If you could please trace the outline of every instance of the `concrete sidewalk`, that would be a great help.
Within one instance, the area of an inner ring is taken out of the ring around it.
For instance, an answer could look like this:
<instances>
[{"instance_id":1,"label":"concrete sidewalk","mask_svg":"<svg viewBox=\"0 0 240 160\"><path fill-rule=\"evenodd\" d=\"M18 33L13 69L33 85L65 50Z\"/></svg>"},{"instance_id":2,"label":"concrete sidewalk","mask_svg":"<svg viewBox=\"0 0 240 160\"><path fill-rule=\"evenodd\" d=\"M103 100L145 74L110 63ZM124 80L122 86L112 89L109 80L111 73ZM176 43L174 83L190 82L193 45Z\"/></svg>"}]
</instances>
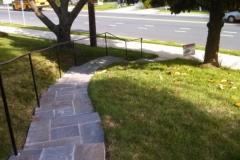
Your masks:
<instances>
[{"instance_id":1,"label":"concrete sidewalk","mask_svg":"<svg viewBox=\"0 0 240 160\"><path fill-rule=\"evenodd\" d=\"M159 57L154 60L161 60L177 58L185 58L187 57L183 57L183 50L181 47L177 47L161 45L145 43L142 44L143 50L143 52L156 54ZM35 37L50 39L56 39L56 37L52 32L42 31L37 31L30 29L24 29L12 27L0 26L0 31L6 32L8 33L17 34ZM239 56L235 56L224 54L219 54L219 61L222 66L227 67L234 69L240 69L240 58ZM124 41L107 39L108 47L119 48L125 48L125 43ZM136 50L140 51L141 47L141 46L139 42L128 42L127 44L127 48L131 50ZM196 54L187 58L191 58L198 59L199 61L203 61L204 57L204 51L200 50L196 50ZM98 38L98 46L103 47L105 47L105 43L104 39ZM71 35L72 40L84 38L84 36L75 35ZM86 40L79 41L79 43L87 44L91 43L89 39L84 39Z\"/></svg>"}]
</instances>

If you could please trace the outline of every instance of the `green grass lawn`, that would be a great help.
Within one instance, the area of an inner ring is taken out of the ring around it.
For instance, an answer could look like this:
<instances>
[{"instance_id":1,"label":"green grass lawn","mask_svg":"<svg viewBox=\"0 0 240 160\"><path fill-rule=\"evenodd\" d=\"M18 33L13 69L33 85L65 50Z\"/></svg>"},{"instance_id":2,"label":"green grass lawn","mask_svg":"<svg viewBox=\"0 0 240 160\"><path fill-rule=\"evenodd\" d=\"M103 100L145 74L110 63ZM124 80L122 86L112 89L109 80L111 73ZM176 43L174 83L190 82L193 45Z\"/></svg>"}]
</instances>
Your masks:
<instances>
[{"instance_id":1,"label":"green grass lawn","mask_svg":"<svg viewBox=\"0 0 240 160\"><path fill-rule=\"evenodd\" d=\"M11 116L12 120L13 128L18 149L22 149L24 144L29 125L32 120L32 114L36 104L35 92L34 91L29 61L28 56L17 60L11 64L1 67L1 70ZM55 42L48 40L9 34L11 35L8 37L0 37L0 63L21 55L30 51L46 48L55 43ZM34 66L37 85L39 95L45 91L52 84L54 84L59 77L59 74L55 47L47 51L33 54L32 58ZM0 95L0 149L1 147L0 158L6 160L12 151L12 149L3 106L2 98ZM92 60L106 55L105 52L105 48L91 47L84 45L75 44L76 50L77 64L80 65ZM60 50L61 72L63 73L70 68L74 64L73 53ZM109 55L125 58L125 50L110 48L108 50ZM135 60L140 58L140 53L136 51L132 51L128 50L128 60ZM156 55L143 53L144 57L152 58L156 57Z\"/></svg>"},{"instance_id":2,"label":"green grass lawn","mask_svg":"<svg viewBox=\"0 0 240 160\"><path fill-rule=\"evenodd\" d=\"M107 159L112 160L166 160L170 159L177 160L235 160L240 159L240 108L234 105L240 101L240 75L239 71L222 68L222 69L199 67L196 61L188 60L176 59L174 60L164 61L152 63L127 63L119 64L104 68L105 72L101 74L95 74L89 85L89 93L96 111L99 113L103 123L107 149Z\"/></svg>"},{"instance_id":3,"label":"green grass lawn","mask_svg":"<svg viewBox=\"0 0 240 160\"><path fill-rule=\"evenodd\" d=\"M136 160L177 159L240 159L240 154L239 150L240 144L240 108L234 105L240 101L240 89L239 71L222 68L218 69L214 68L207 68L199 67L196 61L176 59L172 60L152 63L136 63L132 62L113 65L104 69L108 71L101 74L96 74L91 81L89 87L89 94L95 108L100 115L103 123L107 149L107 156L109 160L136 159ZM32 114L35 107L36 103L29 66L28 57L24 57L9 65L1 67L2 74L9 105L16 141L19 150L24 144L29 124L32 120ZM11 35L5 38L0 38L0 63L30 51L47 47L55 42L48 40L40 39L15 35ZM34 54L33 59L38 89L40 93L44 92L50 84L54 84L59 75L55 49L44 52ZM12 150L1 99L0 97L0 159L7 159ZM105 48L94 48L84 45L76 45L77 57L77 64L80 65L94 59L105 55ZM64 74L73 64L73 56L72 52L60 51L61 70ZM109 55L121 57L125 58L125 50L110 48ZM129 51L129 60L134 60L140 58L138 51ZM151 58L156 56L144 53L144 57Z\"/></svg>"}]
</instances>

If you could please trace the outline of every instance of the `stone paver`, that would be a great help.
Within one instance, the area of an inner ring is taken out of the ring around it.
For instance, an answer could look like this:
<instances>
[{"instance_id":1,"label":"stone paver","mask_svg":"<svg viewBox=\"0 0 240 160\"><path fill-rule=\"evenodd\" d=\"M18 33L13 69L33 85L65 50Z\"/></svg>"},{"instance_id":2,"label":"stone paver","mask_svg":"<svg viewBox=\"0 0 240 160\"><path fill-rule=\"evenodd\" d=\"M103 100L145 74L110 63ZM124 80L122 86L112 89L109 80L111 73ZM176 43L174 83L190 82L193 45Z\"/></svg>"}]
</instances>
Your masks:
<instances>
[{"instance_id":1,"label":"stone paver","mask_svg":"<svg viewBox=\"0 0 240 160\"><path fill-rule=\"evenodd\" d=\"M48 148L44 149L41 156L40 160L69 160L73 159L74 146L60 146L62 147Z\"/></svg>"},{"instance_id":2,"label":"stone paver","mask_svg":"<svg viewBox=\"0 0 240 160\"><path fill-rule=\"evenodd\" d=\"M89 62L81 66L76 66L69 69L63 77L58 80L55 85L51 85L47 91L41 95L40 104L40 108L36 108L35 115L36 120L31 123L25 145L24 150L20 151L19 150L20 156L16 157L12 155L9 160L85 160L104 160L105 156L104 133L101 124L100 116L94 110L87 91L88 84L92 77L95 71L101 67L103 67L115 62L125 61L123 59L114 57L106 56Z\"/></svg>"}]
</instances>

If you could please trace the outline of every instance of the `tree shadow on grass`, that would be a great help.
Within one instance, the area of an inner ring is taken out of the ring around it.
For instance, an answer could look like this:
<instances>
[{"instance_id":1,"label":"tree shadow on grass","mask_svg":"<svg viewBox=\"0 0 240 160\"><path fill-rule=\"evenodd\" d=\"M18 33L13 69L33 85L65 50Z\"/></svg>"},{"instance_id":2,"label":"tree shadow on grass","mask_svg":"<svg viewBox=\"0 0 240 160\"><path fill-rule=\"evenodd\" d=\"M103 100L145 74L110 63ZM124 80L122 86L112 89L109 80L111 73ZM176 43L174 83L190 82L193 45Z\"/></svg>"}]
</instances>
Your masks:
<instances>
[{"instance_id":1,"label":"tree shadow on grass","mask_svg":"<svg viewBox=\"0 0 240 160\"><path fill-rule=\"evenodd\" d=\"M15 58L22 55L27 53L34 49L37 50L36 47L39 45L33 42L35 41L30 38L21 36L22 37L14 36L7 36L9 37L1 38L1 49L0 47L1 54L1 62L5 62L11 60L9 59ZM42 44L43 40L42 42L41 40L37 42L40 42L41 44L38 46L42 47L43 47ZM39 47L38 49L40 49Z\"/></svg>"},{"instance_id":2,"label":"tree shadow on grass","mask_svg":"<svg viewBox=\"0 0 240 160\"><path fill-rule=\"evenodd\" d=\"M240 132L239 125L240 119L239 114L235 114L235 118L230 118L216 114L214 116L203 108L199 104L181 97L175 93L174 89L165 85L163 83L149 84L145 81L138 78L134 78L134 73L125 77L119 70L118 75L106 74L97 79L94 76L89 87L89 92L94 106L100 115L103 122L107 144L107 155L109 160L132 159L222 159L240 159L240 154L238 149L240 145ZM191 95L192 87L185 86ZM223 106L215 110L221 111L226 108ZM139 65L136 70L138 70Z\"/></svg>"}]
</instances>

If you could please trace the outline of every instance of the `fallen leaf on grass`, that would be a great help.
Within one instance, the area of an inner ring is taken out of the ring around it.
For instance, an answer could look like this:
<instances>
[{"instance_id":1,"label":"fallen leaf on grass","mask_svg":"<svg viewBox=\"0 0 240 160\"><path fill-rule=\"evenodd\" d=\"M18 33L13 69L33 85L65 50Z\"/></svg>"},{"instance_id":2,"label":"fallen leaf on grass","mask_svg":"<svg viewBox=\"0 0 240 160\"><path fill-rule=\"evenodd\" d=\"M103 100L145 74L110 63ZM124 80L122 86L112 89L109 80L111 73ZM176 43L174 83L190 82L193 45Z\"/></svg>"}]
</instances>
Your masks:
<instances>
[{"instance_id":1,"label":"fallen leaf on grass","mask_svg":"<svg viewBox=\"0 0 240 160\"><path fill-rule=\"evenodd\" d=\"M187 74L188 73L175 72L169 71L165 73L168 73L166 74L173 75L179 75L186 76Z\"/></svg>"},{"instance_id":2,"label":"fallen leaf on grass","mask_svg":"<svg viewBox=\"0 0 240 160\"><path fill-rule=\"evenodd\" d=\"M229 89L237 89L237 87L235 86L233 86Z\"/></svg>"},{"instance_id":3,"label":"fallen leaf on grass","mask_svg":"<svg viewBox=\"0 0 240 160\"><path fill-rule=\"evenodd\" d=\"M181 75L181 73L179 72L175 72L174 75Z\"/></svg>"},{"instance_id":4,"label":"fallen leaf on grass","mask_svg":"<svg viewBox=\"0 0 240 160\"><path fill-rule=\"evenodd\" d=\"M226 81L230 84L232 84L234 83L230 80L228 80Z\"/></svg>"},{"instance_id":5,"label":"fallen leaf on grass","mask_svg":"<svg viewBox=\"0 0 240 160\"><path fill-rule=\"evenodd\" d=\"M228 80L223 79L219 82L224 83L228 81Z\"/></svg>"},{"instance_id":6,"label":"fallen leaf on grass","mask_svg":"<svg viewBox=\"0 0 240 160\"><path fill-rule=\"evenodd\" d=\"M164 80L163 79L161 75L159 76L160 80Z\"/></svg>"},{"instance_id":7,"label":"fallen leaf on grass","mask_svg":"<svg viewBox=\"0 0 240 160\"><path fill-rule=\"evenodd\" d=\"M104 124L105 122L105 126L108 128L115 128L119 126L119 124L113 121L110 115L109 117L107 114Z\"/></svg>"},{"instance_id":8,"label":"fallen leaf on grass","mask_svg":"<svg viewBox=\"0 0 240 160\"><path fill-rule=\"evenodd\" d=\"M224 89L224 85L220 84L219 83L219 88L222 89Z\"/></svg>"},{"instance_id":9,"label":"fallen leaf on grass","mask_svg":"<svg viewBox=\"0 0 240 160\"><path fill-rule=\"evenodd\" d=\"M106 72L108 70L104 70L100 71L97 72L96 70L95 74L101 74Z\"/></svg>"},{"instance_id":10,"label":"fallen leaf on grass","mask_svg":"<svg viewBox=\"0 0 240 160\"><path fill-rule=\"evenodd\" d=\"M238 102L236 103L235 104L236 107L240 107L240 102Z\"/></svg>"},{"instance_id":11,"label":"fallen leaf on grass","mask_svg":"<svg viewBox=\"0 0 240 160\"><path fill-rule=\"evenodd\" d=\"M212 83L216 82L212 79L209 79L208 82Z\"/></svg>"}]
</instances>

